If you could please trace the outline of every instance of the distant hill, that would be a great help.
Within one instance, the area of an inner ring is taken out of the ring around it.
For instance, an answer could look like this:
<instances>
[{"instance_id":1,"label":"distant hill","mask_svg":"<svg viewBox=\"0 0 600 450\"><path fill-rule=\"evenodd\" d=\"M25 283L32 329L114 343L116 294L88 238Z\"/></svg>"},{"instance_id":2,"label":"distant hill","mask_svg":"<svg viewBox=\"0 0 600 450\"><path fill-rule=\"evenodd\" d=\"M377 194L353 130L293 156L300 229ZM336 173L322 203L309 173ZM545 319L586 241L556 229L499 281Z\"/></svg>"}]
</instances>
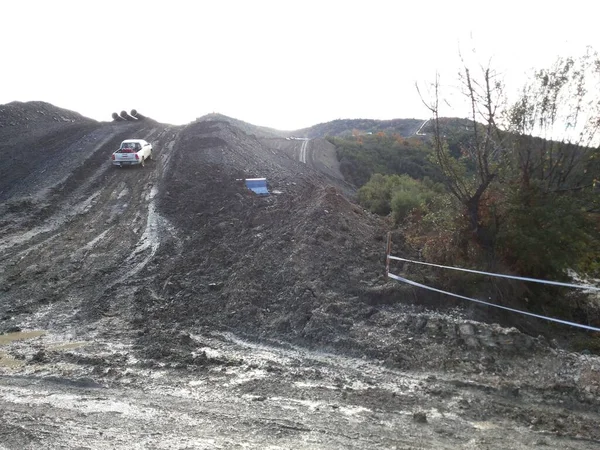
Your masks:
<instances>
[{"instance_id":1,"label":"distant hill","mask_svg":"<svg viewBox=\"0 0 600 450\"><path fill-rule=\"evenodd\" d=\"M430 120L416 119L396 119L386 120L364 119L339 119L292 131L278 130L273 128L256 125L218 113L211 113L195 119L198 121L223 121L235 126L248 134L263 138L301 137L313 139L317 138L334 137L348 138L354 135L365 135L383 132L390 136L396 134L404 138L418 135L429 135L433 133L433 124ZM440 118L442 133L451 135L462 134L472 126L472 121L460 118Z\"/></svg>"},{"instance_id":2,"label":"distant hill","mask_svg":"<svg viewBox=\"0 0 600 450\"><path fill-rule=\"evenodd\" d=\"M265 138L286 137L290 135L290 132L277 130L272 128L254 125L219 113L210 113L196 119L196 122L207 121L219 121L226 122L242 130L249 135L254 135L258 137Z\"/></svg>"},{"instance_id":3,"label":"distant hill","mask_svg":"<svg viewBox=\"0 0 600 450\"><path fill-rule=\"evenodd\" d=\"M451 117L440 117L439 120L440 131L444 134L449 134L453 135L458 134L463 134L463 133L473 129L473 121L470 119ZM430 120L420 129L420 134L433 134L434 130L434 122ZM480 123L479 125L483 127Z\"/></svg>"},{"instance_id":4,"label":"distant hill","mask_svg":"<svg viewBox=\"0 0 600 450\"><path fill-rule=\"evenodd\" d=\"M334 121L318 124L310 127L295 131L294 134L300 137L314 138L330 136L335 137L343 137L350 136L354 133L364 134L382 132L389 134L396 133L403 137L408 137L414 135L419 129L425 121L421 119L400 119L384 120L362 119L339 119Z\"/></svg>"}]
</instances>

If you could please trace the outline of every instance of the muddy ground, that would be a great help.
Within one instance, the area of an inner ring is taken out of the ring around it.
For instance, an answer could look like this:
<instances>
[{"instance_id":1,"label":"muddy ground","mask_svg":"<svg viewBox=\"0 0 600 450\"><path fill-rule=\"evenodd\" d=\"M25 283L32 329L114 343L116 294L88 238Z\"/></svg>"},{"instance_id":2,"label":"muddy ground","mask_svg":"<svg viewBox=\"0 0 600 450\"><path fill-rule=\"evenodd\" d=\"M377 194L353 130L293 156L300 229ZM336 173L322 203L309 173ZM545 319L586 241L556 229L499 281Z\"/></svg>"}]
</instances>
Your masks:
<instances>
[{"instance_id":1,"label":"muddy ground","mask_svg":"<svg viewBox=\"0 0 600 450\"><path fill-rule=\"evenodd\" d=\"M153 122L99 123L41 102L0 106L0 353L0 448L486 448L597 448L600 443L600 357L564 351L545 333L528 335L508 326L510 319L499 320L504 326L480 320L487 315L387 281L383 275L385 222L359 208L335 164L333 148L324 140L309 140L306 163L300 161L301 142L209 115L187 126L177 127ZM114 168L109 156L124 138L145 138L153 143L155 160L142 168ZM272 196L256 197L239 179L266 176Z\"/></svg>"}]
</instances>

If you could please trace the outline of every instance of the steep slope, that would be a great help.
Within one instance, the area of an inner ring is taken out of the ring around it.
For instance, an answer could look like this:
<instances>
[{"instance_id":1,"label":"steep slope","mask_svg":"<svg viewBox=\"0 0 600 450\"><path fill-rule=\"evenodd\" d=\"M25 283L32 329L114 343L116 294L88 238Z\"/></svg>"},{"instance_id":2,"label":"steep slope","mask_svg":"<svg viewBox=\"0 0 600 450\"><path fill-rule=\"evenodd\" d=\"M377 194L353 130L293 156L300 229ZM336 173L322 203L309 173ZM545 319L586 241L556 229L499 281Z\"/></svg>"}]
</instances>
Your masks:
<instances>
[{"instance_id":1,"label":"steep slope","mask_svg":"<svg viewBox=\"0 0 600 450\"><path fill-rule=\"evenodd\" d=\"M32 102L24 103L14 102L0 106L0 160L0 202L16 195L25 197L55 184L69 173L81 161L88 156L81 151L91 142L102 138L102 133L96 133L101 124L70 111L42 102Z\"/></svg>"},{"instance_id":2,"label":"steep slope","mask_svg":"<svg viewBox=\"0 0 600 450\"><path fill-rule=\"evenodd\" d=\"M23 163L4 159L0 169L6 173L23 170L17 180L5 180L0 224L3 297L11 300L0 304L5 330L37 311L46 310L37 316L37 327L53 327L65 320L92 323L116 312L124 320L137 322L155 317L163 327L178 323L229 326L241 331L312 339L316 326L306 324L323 318L336 323L336 310L360 311L356 298L382 281L382 230L380 221L350 202L326 175L265 144L231 124L211 119L180 128L163 126L148 120L142 123L86 123L76 130L70 122L48 130L44 125L20 138L17 131L10 136L5 151L22 155ZM153 141L158 161L144 170L118 170L110 165L108 158L121 139L139 137ZM267 177L273 196L258 198L238 180L251 177ZM52 147L46 147L52 136L57 136Z\"/></svg>"},{"instance_id":3,"label":"steep slope","mask_svg":"<svg viewBox=\"0 0 600 450\"><path fill-rule=\"evenodd\" d=\"M0 286L0 316L5 318L0 324L5 329L39 311L36 327L64 326L65 318L73 319L73 314L81 308L87 316L89 308L105 289L123 276L122 267L126 265L128 273L152 251L141 248L146 238L143 234L149 215L151 189L159 178L169 145L175 135L173 128L146 121L142 123L97 123L82 119L83 125L65 122L49 128L43 123L30 133L21 134L19 128L6 131L3 152L19 155L19 159L1 158L0 172L7 175L2 180L2 201L0 205ZM148 165L147 170L133 168L120 170L110 165L110 156L122 140L131 137L146 138L155 144L157 162Z\"/></svg>"},{"instance_id":4,"label":"steep slope","mask_svg":"<svg viewBox=\"0 0 600 450\"><path fill-rule=\"evenodd\" d=\"M382 279L382 232L379 221L351 203L317 171L265 146L258 140L226 122L206 121L190 125L181 132L176 143L177 150L159 190L159 210L186 240L179 252L158 252L164 267L177 266L179 271L163 270L156 285L158 299L151 307L140 302L144 314L149 313L157 321L167 320L228 327L241 331L263 334L308 337L314 330L316 321L337 322L335 311L357 311L357 296ZM238 179L266 176L271 190L279 193L263 198L255 196ZM162 303L170 304L165 312Z\"/></svg>"}]
</instances>

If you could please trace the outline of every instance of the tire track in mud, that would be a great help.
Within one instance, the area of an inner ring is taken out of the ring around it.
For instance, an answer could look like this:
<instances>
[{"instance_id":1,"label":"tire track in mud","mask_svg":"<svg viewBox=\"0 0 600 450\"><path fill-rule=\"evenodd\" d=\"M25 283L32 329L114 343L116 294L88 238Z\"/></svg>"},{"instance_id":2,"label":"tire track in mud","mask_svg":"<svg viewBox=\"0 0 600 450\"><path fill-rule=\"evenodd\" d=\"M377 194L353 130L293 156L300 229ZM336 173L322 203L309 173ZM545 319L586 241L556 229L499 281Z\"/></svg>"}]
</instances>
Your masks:
<instances>
[{"instance_id":1,"label":"tire track in mud","mask_svg":"<svg viewBox=\"0 0 600 450\"><path fill-rule=\"evenodd\" d=\"M104 323L98 328L111 334L118 330L126 330L131 327L127 321L135 315L137 293L145 288L154 275L152 271L156 266L144 272L147 267L154 259L162 243L171 242L177 251L181 251L182 242L169 221L158 213L155 200L163 174L172 154L178 134L170 128L166 128L152 140L154 148L161 148L153 156L154 162L149 165L152 169L152 176L144 178L145 183L140 190L141 182L135 186L128 185L124 187L128 192L126 196L121 192L116 196L123 198L133 194L138 199L137 203L128 209L132 215L126 216L119 214L113 228L114 241L124 249L117 258L113 258L114 264L105 270L107 275L102 282L102 287L93 290L87 294L75 318L93 322L98 321ZM130 220L133 215L134 230L135 234L126 245L118 244L122 225ZM107 248L107 253L115 253L114 246Z\"/></svg>"},{"instance_id":2,"label":"tire track in mud","mask_svg":"<svg viewBox=\"0 0 600 450\"><path fill-rule=\"evenodd\" d=\"M144 199L147 203L146 223L143 231L137 243L123 264L127 266L134 264L133 268L129 269L127 273L118 279L111 287L137 275L152 259L156 254L161 243L161 236L167 234L176 240L178 246L181 246L181 242L177 237L174 229L167 220L158 213L155 198L158 192L160 181L172 154L175 142L176 134L174 134L168 142L164 144L163 149L159 156L159 161L152 181L148 183L148 189L144 195ZM141 256L146 252L147 256Z\"/></svg>"},{"instance_id":3,"label":"tire track in mud","mask_svg":"<svg viewBox=\"0 0 600 450\"><path fill-rule=\"evenodd\" d=\"M139 273L153 257L159 247L161 233L170 227L157 215L153 199L163 167L164 153L172 151L177 127L143 124L135 127L127 126L125 130L109 131L104 140L90 150L91 156L60 185L52 193L52 214L46 212L45 217L25 216L23 220L35 220L40 224L25 235L16 232L3 240L1 269L7 270L3 285L16 304L21 304L21 311L39 310L43 327L63 319L77 310L85 311L89 305L93 306L114 286ZM110 155L122 140L133 136L146 139L155 145L154 161L141 168L117 168L110 164ZM42 304L50 304L39 309L40 299ZM19 312L18 306L13 312Z\"/></svg>"},{"instance_id":4,"label":"tire track in mud","mask_svg":"<svg viewBox=\"0 0 600 450\"><path fill-rule=\"evenodd\" d=\"M171 154L177 134L169 127L160 132L155 131L145 138L153 143L154 149L160 149L153 154L154 162L146 166L145 171L151 170L151 174L140 179L127 180L126 184L119 184L120 192L113 191L104 205L117 198L117 202L112 206L113 216L108 219L113 225L102 243L107 253L114 253L115 244L123 249L118 258L113 258L113 265L106 269L107 274L101 288L89 293L80 311L84 316L95 319L99 311L102 316L111 316L110 310L114 305L121 313L132 308L131 299L144 283L144 279L139 277L140 272L153 260L164 236L179 242L173 229L166 219L158 214L154 198L158 191L158 185ZM129 239L124 242L122 233L127 233L127 227L132 222L134 235L129 234ZM136 201L127 202L128 198ZM122 169L116 169L118 173Z\"/></svg>"},{"instance_id":5,"label":"tire track in mud","mask_svg":"<svg viewBox=\"0 0 600 450\"><path fill-rule=\"evenodd\" d=\"M102 165L108 152L120 141L122 136L127 136L129 132L114 133L112 129L108 129L101 141L84 154L88 155L83 160L83 164L79 165L71 174L56 184L50 192L45 191L35 193L42 206L41 211L34 211L29 217L25 217L21 225L29 230L24 234L20 230L13 236L3 239L4 244L0 247L0 251L15 244L25 243L37 236L56 230L73 216L85 211L89 207L89 203L99 193L93 191L89 194L85 195L93 184L97 184L98 178L105 173L109 168L107 164ZM100 170L90 173L91 166L99 166ZM70 152L71 146L64 151ZM93 134L99 133L96 129ZM90 141L97 138L89 138Z\"/></svg>"},{"instance_id":6,"label":"tire track in mud","mask_svg":"<svg viewBox=\"0 0 600 450\"><path fill-rule=\"evenodd\" d=\"M310 140L308 139L303 139L302 142L299 153L299 161L305 164L307 163L307 153L309 146ZM312 163L311 161L311 165L313 165Z\"/></svg>"}]
</instances>

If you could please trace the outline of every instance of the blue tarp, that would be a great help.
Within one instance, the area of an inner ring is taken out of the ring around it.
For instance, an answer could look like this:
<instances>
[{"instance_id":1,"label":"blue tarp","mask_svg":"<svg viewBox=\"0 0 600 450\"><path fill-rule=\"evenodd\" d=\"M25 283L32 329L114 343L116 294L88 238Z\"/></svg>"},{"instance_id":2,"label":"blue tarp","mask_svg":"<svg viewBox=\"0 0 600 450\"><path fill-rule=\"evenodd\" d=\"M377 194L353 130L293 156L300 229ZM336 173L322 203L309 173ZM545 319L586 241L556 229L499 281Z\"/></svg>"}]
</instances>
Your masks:
<instances>
[{"instance_id":1,"label":"blue tarp","mask_svg":"<svg viewBox=\"0 0 600 450\"><path fill-rule=\"evenodd\" d=\"M259 195L269 195L267 187L267 182L266 178L254 178L250 179L245 180L246 187L254 192Z\"/></svg>"}]
</instances>

